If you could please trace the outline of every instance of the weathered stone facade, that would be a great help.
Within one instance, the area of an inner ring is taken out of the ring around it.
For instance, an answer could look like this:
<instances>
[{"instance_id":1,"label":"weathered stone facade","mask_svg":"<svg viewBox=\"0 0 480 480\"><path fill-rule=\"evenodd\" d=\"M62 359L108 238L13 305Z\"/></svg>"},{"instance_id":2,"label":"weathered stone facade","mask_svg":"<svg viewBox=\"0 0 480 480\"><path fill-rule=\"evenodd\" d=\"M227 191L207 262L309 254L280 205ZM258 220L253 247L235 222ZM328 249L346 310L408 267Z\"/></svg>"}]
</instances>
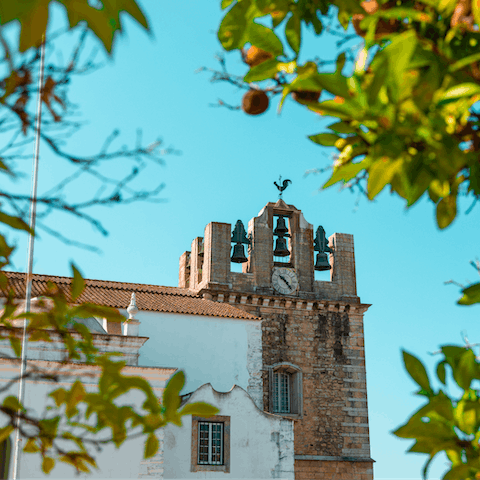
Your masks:
<instances>
[{"instance_id":1,"label":"weathered stone facade","mask_svg":"<svg viewBox=\"0 0 480 480\"><path fill-rule=\"evenodd\" d=\"M265 411L272 412L272 371L276 368L283 368L295 375L295 407L291 413L282 415L295 419L295 479L373 480L373 461L370 456L363 323L363 315L369 306L361 303L357 295L353 235L335 233L328 240L333 252L330 256L331 278L330 282L314 280L313 225L309 224L298 209L279 200L276 204L270 203L248 225L249 245L247 262L242 265L243 273L232 272L230 267L231 235L231 224L211 222L205 229L205 237L193 240L191 253L185 252L180 259L180 287L189 288L209 299L219 302L227 302L263 319L262 324L263 402ZM276 263L273 255L275 218L281 215L288 218L290 256L287 263ZM281 266L294 269L297 274L299 289L291 295L281 295L274 290L271 279L273 270Z\"/></svg>"}]
</instances>

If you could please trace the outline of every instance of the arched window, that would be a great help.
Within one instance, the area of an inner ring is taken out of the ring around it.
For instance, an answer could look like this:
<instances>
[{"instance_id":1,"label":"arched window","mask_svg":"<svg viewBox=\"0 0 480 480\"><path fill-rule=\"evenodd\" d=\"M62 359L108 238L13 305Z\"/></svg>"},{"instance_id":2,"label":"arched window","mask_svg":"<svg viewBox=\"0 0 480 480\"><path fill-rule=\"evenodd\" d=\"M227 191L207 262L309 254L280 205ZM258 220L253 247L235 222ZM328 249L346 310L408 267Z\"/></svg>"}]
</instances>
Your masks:
<instances>
[{"instance_id":1,"label":"arched window","mask_svg":"<svg viewBox=\"0 0 480 480\"><path fill-rule=\"evenodd\" d=\"M290 415L301 416L303 412L303 396L302 373L301 369L297 366L290 363L283 362L269 367L269 384L270 412L285 415Z\"/></svg>"}]
</instances>

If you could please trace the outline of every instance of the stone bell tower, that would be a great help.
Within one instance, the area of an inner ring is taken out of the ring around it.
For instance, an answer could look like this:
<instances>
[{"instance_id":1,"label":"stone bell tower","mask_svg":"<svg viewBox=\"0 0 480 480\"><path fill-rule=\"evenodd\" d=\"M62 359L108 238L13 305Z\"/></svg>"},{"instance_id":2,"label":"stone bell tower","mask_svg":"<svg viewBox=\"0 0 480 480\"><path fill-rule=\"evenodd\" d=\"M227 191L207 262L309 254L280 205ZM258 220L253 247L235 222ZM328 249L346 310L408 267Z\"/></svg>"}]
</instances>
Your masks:
<instances>
[{"instance_id":1,"label":"stone bell tower","mask_svg":"<svg viewBox=\"0 0 480 480\"><path fill-rule=\"evenodd\" d=\"M190 251L180 257L179 287L188 288L209 299L219 302L226 302L262 318L263 406L265 411L295 419L295 479L373 480L373 461L370 457L363 323L363 315L370 305L361 303L357 295L353 235L336 233L326 239L323 227L318 227L314 235L314 226L306 221L301 211L280 199L275 203L269 203L248 223L248 236L239 220L232 231L232 224L212 222L206 226L204 236L195 238ZM314 270L330 270L330 281L315 281ZM232 261L242 263L242 273L231 271ZM244 254L243 245L248 246L248 255Z\"/></svg>"}]
</instances>

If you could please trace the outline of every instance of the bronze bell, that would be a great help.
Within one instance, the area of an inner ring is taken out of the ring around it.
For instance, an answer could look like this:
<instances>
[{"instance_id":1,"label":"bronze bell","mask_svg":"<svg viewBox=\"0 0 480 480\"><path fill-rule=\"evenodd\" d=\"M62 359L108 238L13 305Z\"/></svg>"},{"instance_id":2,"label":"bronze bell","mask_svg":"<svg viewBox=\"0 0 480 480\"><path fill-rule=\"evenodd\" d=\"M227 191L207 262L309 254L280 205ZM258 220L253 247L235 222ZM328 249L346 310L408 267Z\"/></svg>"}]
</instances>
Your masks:
<instances>
[{"instance_id":1,"label":"bronze bell","mask_svg":"<svg viewBox=\"0 0 480 480\"><path fill-rule=\"evenodd\" d=\"M286 227L285 220L283 216L279 216L277 223L277 225L273 233L278 236L288 236L288 228Z\"/></svg>"},{"instance_id":2,"label":"bronze bell","mask_svg":"<svg viewBox=\"0 0 480 480\"><path fill-rule=\"evenodd\" d=\"M290 255L290 253L287 247L285 238L280 237L276 240L276 244L274 252L274 256L281 257L285 257Z\"/></svg>"},{"instance_id":3,"label":"bronze bell","mask_svg":"<svg viewBox=\"0 0 480 480\"><path fill-rule=\"evenodd\" d=\"M238 243L234 245L234 247L233 254L231 258L231 261L235 263L244 263L248 261L248 260L245 255L244 247L245 246L240 243Z\"/></svg>"},{"instance_id":4,"label":"bronze bell","mask_svg":"<svg viewBox=\"0 0 480 480\"><path fill-rule=\"evenodd\" d=\"M315 267L314 267L316 271L324 271L332 269L329 263L328 258L326 253L321 252L319 253L318 253L316 258Z\"/></svg>"}]
</instances>

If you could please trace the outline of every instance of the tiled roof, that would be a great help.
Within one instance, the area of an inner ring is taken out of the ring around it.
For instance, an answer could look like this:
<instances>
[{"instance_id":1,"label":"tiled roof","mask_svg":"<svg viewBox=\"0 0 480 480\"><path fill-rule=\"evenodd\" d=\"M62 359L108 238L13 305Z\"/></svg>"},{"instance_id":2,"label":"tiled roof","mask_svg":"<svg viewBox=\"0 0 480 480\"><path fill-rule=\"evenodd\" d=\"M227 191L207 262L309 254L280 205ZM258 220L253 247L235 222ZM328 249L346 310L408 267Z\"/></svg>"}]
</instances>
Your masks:
<instances>
[{"instance_id":1,"label":"tiled roof","mask_svg":"<svg viewBox=\"0 0 480 480\"><path fill-rule=\"evenodd\" d=\"M140 284L85 279L86 287L78 302L88 302L122 309L126 309L130 302L132 292L136 293L136 303L140 311L150 311L210 316L243 319L258 319L258 318L231 305L207 300L197 295L188 289ZM64 277L33 274L32 297L39 296L46 292L48 280L52 282L62 289L68 298L72 278ZM9 280L9 287L13 288L16 298L21 299L25 298L25 274L17 272L4 272Z\"/></svg>"}]
</instances>

